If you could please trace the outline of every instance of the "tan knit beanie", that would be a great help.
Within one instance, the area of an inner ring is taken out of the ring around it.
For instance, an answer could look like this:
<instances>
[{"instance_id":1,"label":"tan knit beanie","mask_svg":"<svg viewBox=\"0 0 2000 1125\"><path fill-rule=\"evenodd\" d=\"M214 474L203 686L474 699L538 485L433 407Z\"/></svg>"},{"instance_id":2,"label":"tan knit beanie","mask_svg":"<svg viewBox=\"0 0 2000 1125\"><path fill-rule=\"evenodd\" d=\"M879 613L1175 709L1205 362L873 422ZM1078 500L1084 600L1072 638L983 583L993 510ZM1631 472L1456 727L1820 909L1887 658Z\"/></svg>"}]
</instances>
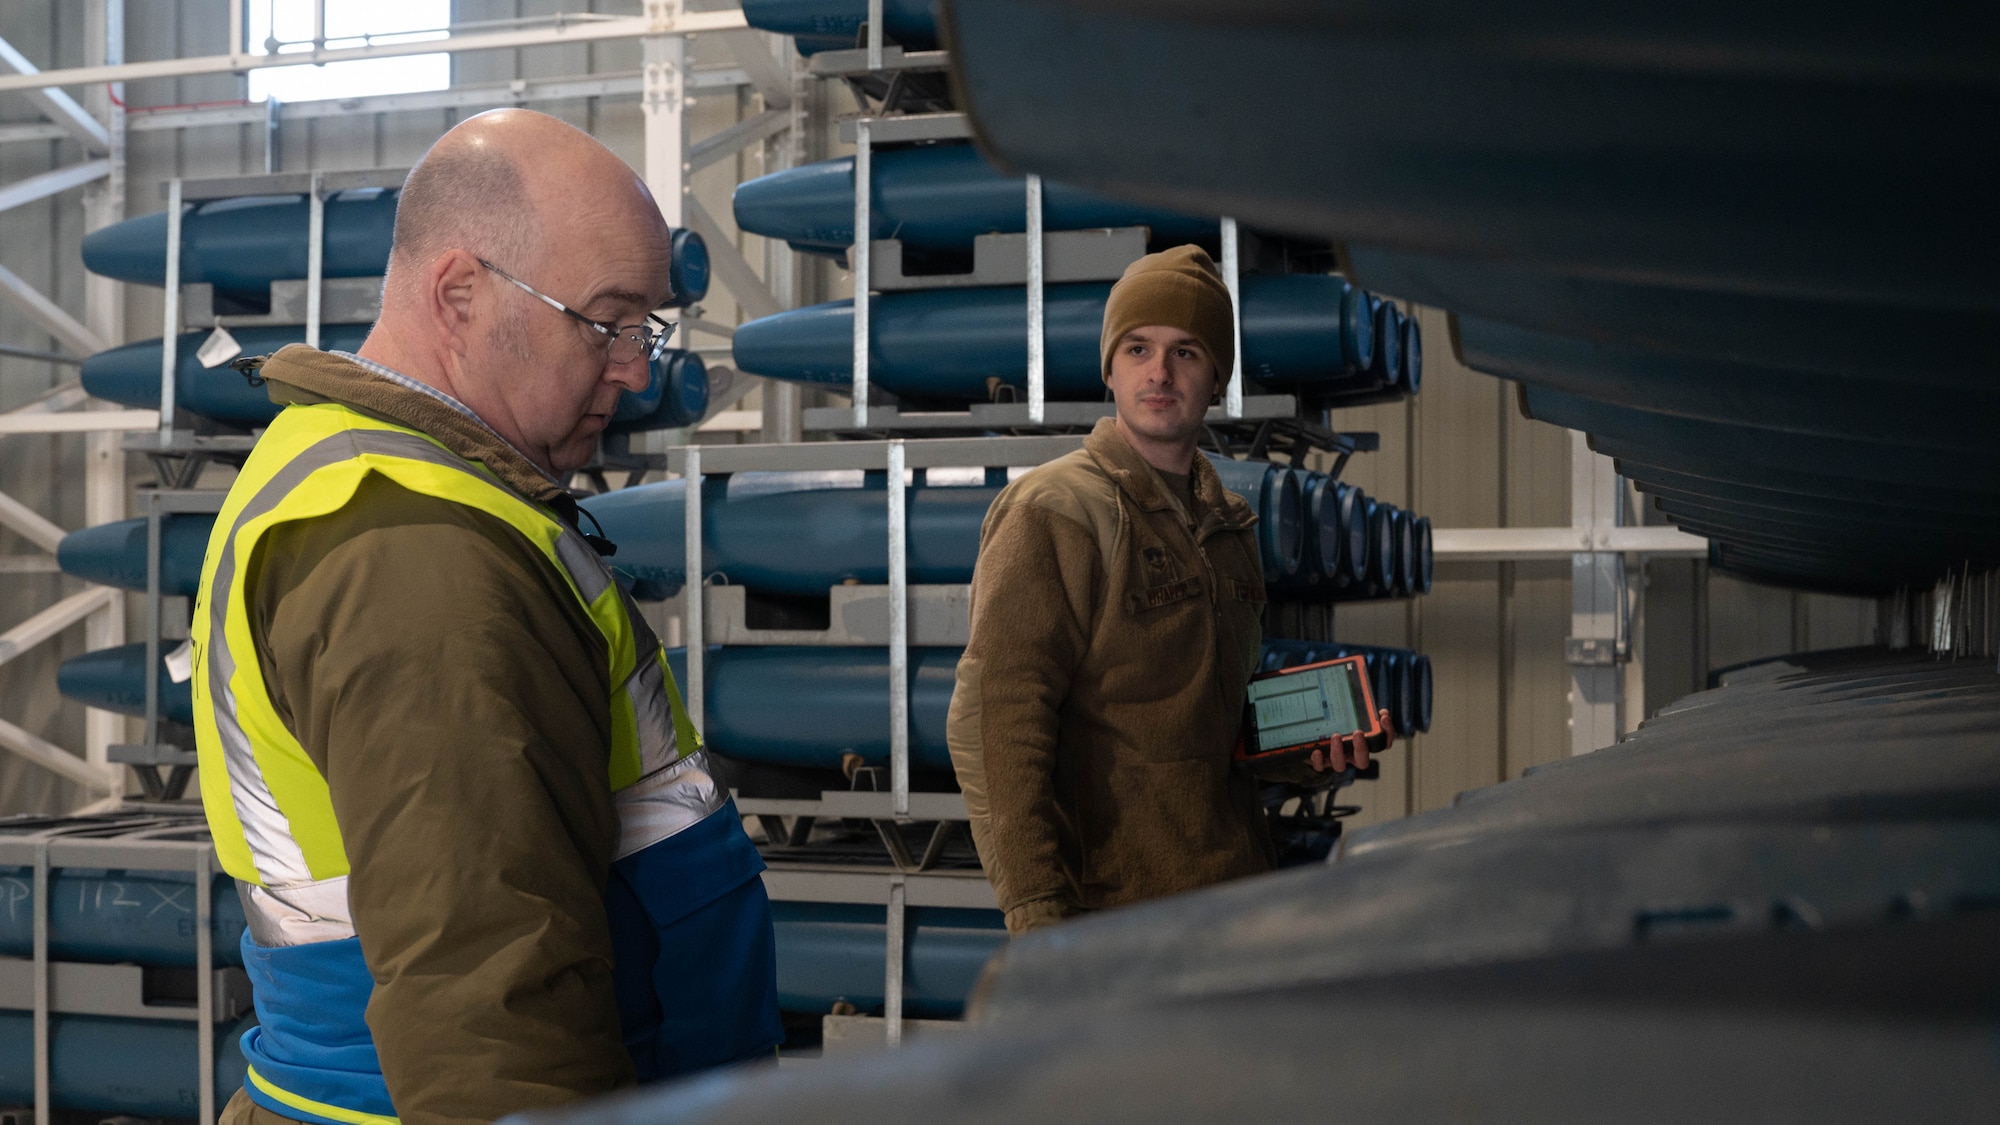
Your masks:
<instances>
[{"instance_id":1,"label":"tan knit beanie","mask_svg":"<svg viewBox=\"0 0 2000 1125\"><path fill-rule=\"evenodd\" d=\"M1105 308L1100 348L1103 379L1109 380L1113 350L1125 333L1140 327L1155 325L1180 328L1203 342L1216 365L1218 390L1227 385L1234 369L1234 324L1229 294L1212 259L1200 246L1184 245L1146 256L1131 264L1110 292Z\"/></svg>"}]
</instances>

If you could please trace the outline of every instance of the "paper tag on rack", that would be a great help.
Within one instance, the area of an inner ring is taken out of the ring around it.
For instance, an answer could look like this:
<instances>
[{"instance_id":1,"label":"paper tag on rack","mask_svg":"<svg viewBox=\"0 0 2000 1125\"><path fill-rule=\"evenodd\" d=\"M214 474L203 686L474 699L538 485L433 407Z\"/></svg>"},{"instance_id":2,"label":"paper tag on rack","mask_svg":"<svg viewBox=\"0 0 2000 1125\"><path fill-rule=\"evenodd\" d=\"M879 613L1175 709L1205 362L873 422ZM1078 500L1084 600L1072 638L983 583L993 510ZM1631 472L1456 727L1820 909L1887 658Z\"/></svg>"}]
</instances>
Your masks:
<instances>
[{"instance_id":1,"label":"paper tag on rack","mask_svg":"<svg viewBox=\"0 0 2000 1125\"><path fill-rule=\"evenodd\" d=\"M241 355L243 349L239 342L224 328L218 325L199 347L194 355L204 368L215 368Z\"/></svg>"},{"instance_id":2,"label":"paper tag on rack","mask_svg":"<svg viewBox=\"0 0 2000 1125\"><path fill-rule=\"evenodd\" d=\"M164 657L163 661L172 683L185 683L191 679L193 671L193 653L191 640L187 640Z\"/></svg>"}]
</instances>

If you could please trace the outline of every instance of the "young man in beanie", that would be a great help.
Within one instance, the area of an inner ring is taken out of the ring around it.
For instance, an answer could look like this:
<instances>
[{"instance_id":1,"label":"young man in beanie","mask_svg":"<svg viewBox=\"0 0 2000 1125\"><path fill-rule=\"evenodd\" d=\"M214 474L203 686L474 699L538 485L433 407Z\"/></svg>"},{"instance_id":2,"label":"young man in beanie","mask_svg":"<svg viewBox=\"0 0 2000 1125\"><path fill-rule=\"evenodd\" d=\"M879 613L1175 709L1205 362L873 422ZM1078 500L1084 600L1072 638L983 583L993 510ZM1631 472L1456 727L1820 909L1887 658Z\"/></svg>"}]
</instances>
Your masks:
<instances>
[{"instance_id":1,"label":"young man in beanie","mask_svg":"<svg viewBox=\"0 0 2000 1125\"><path fill-rule=\"evenodd\" d=\"M972 591L972 632L959 666L946 732L977 847L1014 935L1084 912L1159 897L1270 870L1275 861L1256 782L1231 766L1249 678L1258 664L1265 593L1250 505L1227 490L1197 447L1205 416L1234 367L1231 300L1212 261L1200 247L1184 246L1144 257L1129 268L1108 297L1101 340L1103 375L1115 401L1115 418L1098 422L1083 448L1019 478L1000 493L985 519ZM1357 740L1277 778L1298 781L1368 760L1369 748Z\"/></svg>"}]
</instances>

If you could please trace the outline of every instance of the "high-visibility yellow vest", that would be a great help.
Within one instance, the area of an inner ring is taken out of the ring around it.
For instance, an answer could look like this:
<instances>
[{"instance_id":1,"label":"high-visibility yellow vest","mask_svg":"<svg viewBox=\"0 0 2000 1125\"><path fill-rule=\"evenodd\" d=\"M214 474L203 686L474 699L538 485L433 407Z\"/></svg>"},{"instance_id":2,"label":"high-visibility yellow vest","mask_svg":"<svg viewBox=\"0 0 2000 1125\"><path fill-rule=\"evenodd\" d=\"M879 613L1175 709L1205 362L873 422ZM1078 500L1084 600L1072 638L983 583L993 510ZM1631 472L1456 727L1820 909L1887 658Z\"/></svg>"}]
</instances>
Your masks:
<instances>
[{"instance_id":1,"label":"high-visibility yellow vest","mask_svg":"<svg viewBox=\"0 0 2000 1125\"><path fill-rule=\"evenodd\" d=\"M693 826L724 807L729 795L715 783L658 641L590 544L573 527L419 431L377 419L336 403L288 406L261 437L227 498L209 545L192 624L195 716L203 802L220 865L239 882L258 973L329 976L324 964L307 970L305 958L338 958L341 987L325 1001L358 1028L368 992L346 900L348 864L328 785L272 702L254 647L251 604L241 571L264 535L281 524L332 514L348 504L368 474L379 474L412 492L463 504L505 522L538 548L562 576L607 643L612 688L609 772L622 826L617 856L627 857ZM274 1110L306 1121L375 1125L393 1121L379 1074L344 1078L331 1069L285 1068L264 1059L246 1037L251 1096Z\"/></svg>"}]
</instances>

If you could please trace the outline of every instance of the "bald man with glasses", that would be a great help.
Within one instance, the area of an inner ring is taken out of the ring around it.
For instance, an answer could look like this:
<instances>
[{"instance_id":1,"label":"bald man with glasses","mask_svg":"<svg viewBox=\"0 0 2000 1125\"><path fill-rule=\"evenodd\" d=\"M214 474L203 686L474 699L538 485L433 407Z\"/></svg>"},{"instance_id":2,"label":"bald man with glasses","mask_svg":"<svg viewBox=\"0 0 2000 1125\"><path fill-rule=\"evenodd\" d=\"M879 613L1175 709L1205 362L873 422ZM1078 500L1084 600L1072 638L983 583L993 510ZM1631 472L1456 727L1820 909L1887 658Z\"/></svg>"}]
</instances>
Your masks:
<instances>
[{"instance_id":1,"label":"bald man with glasses","mask_svg":"<svg viewBox=\"0 0 2000 1125\"><path fill-rule=\"evenodd\" d=\"M589 459L624 390L641 391L674 328L653 313L670 300L670 232L639 177L594 139L551 117L515 108L472 117L445 135L413 170L401 194L381 317L355 355L291 346L264 360L259 372L283 410L252 451L218 518L194 615L196 720L204 803L221 864L236 879L249 925L242 946L261 1021L242 1040L250 1077L222 1116L230 1125L466 1125L747 1059L769 1058L779 1040L772 924L758 856L700 746L657 640L602 558L611 546L581 533L564 477Z\"/></svg>"}]
</instances>

